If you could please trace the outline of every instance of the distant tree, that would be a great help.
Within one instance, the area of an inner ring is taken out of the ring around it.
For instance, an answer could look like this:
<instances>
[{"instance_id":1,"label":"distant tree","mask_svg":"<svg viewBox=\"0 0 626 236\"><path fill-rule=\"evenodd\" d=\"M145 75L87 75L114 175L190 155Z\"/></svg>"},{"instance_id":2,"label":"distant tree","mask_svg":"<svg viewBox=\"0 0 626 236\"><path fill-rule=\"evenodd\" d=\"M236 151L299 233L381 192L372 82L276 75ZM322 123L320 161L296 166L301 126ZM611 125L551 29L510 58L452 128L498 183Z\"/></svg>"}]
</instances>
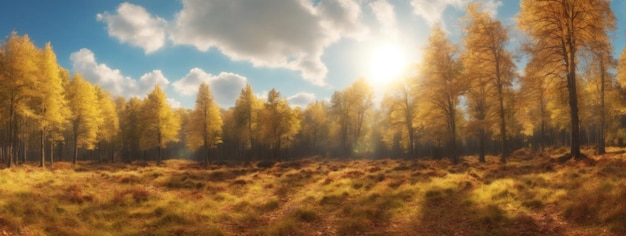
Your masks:
<instances>
[{"instance_id":1,"label":"distant tree","mask_svg":"<svg viewBox=\"0 0 626 236\"><path fill-rule=\"evenodd\" d=\"M153 91L149 93L144 102L141 121L145 123L146 127L143 131L142 140L144 149L157 148L157 164L161 163L162 148L165 148L168 143L179 141L180 119L166 100L166 95L157 84Z\"/></svg>"},{"instance_id":2,"label":"distant tree","mask_svg":"<svg viewBox=\"0 0 626 236\"><path fill-rule=\"evenodd\" d=\"M606 38L601 40L596 41L597 45L593 45L589 51L591 52L588 71L590 75L590 86L595 87L597 100L599 100L596 105L599 114L600 114L598 127L599 131L597 143L597 154L606 154L606 143L607 111L608 113L606 99L608 91L612 88L612 77L609 72L615 65L614 59L611 55L612 48L609 39ZM603 35L599 35L599 37L606 37L609 35L605 34Z\"/></svg>"},{"instance_id":3,"label":"distant tree","mask_svg":"<svg viewBox=\"0 0 626 236\"><path fill-rule=\"evenodd\" d=\"M333 132L339 140L341 154L345 157L349 157L353 154L352 151L357 148L358 143L363 136L363 131L366 126L365 123L368 114L371 110L373 106L373 89L362 77L354 82L351 86L341 91L337 91L331 96L330 114L333 118L335 122L335 130Z\"/></svg>"},{"instance_id":4,"label":"distant tree","mask_svg":"<svg viewBox=\"0 0 626 236\"><path fill-rule=\"evenodd\" d=\"M290 108L286 99L282 98L277 90L273 89L269 93L263 109L260 115L260 119L261 131L263 139L273 152L273 158L280 160L281 158L281 151L283 147L288 145L293 141L293 137L296 135L300 128L300 124L295 112Z\"/></svg>"},{"instance_id":5,"label":"distant tree","mask_svg":"<svg viewBox=\"0 0 626 236\"><path fill-rule=\"evenodd\" d=\"M362 151L362 149L367 147L362 147L368 142L365 140L366 128L369 127L367 122L373 107L373 101L374 91L371 85L363 78L359 78L349 87L345 89L345 95L348 101L353 118L351 122L352 137L351 140L357 145L354 149Z\"/></svg>"},{"instance_id":6,"label":"distant tree","mask_svg":"<svg viewBox=\"0 0 626 236\"><path fill-rule=\"evenodd\" d=\"M245 146L245 148L251 151L253 155L257 155L256 151L259 133L258 116L263 104L255 95L251 86L247 84L236 101L234 111L235 127L239 142Z\"/></svg>"},{"instance_id":7,"label":"distant tree","mask_svg":"<svg viewBox=\"0 0 626 236\"><path fill-rule=\"evenodd\" d=\"M429 38L429 43L425 50L425 55L422 72L423 78L421 88L421 97L427 98L424 102L426 103L423 109L427 112L423 118L434 123L438 120L445 122L446 130L450 153L451 160L456 163L459 155L457 143L458 133L458 127L457 123L458 115L457 107L459 103L459 98L465 91L467 82L460 76L462 65L456 60L456 49L454 45L446 39L445 34L440 27L435 27L432 32Z\"/></svg>"},{"instance_id":8,"label":"distant tree","mask_svg":"<svg viewBox=\"0 0 626 236\"><path fill-rule=\"evenodd\" d=\"M331 99L330 114L335 124L334 124L332 132L338 139L341 152L342 153L339 155L348 156L351 154L349 136L350 120L351 122L350 115L349 103L343 92L339 91L335 91L332 96Z\"/></svg>"},{"instance_id":9,"label":"distant tree","mask_svg":"<svg viewBox=\"0 0 626 236\"><path fill-rule=\"evenodd\" d=\"M146 122L143 122L142 119L143 101L136 97L131 97L124 105L124 109L120 111L120 123L121 133L126 159L125 161L130 162L137 159L140 153L142 136L146 126Z\"/></svg>"},{"instance_id":10,"label":"distant tree","mask_svg":"<svg viewBox=\"0 0 626 236\"><path fill-rule=\"evenodd\" d=\"M518 117L518 121L523 127L523 133L529 136L538 136L536 139L536 144L542 153L547 145L547 134L548 130L551 126L550 121L554 110L548 108L548 104L553 104L555 99L559 97L559 88L561 79L557 71L552 70L559 67L546 67L542 65L548 63L541 58L531 57L524 70L524 76L520 77L521 90L520 105L522 111Z\"/></svg>"},{"instance_id":11,"label":"distant tree","mask_svg":"<svg viewBox=\"0 0 626 236\"><path fill-rule=\"evenodd\" d=\"M399 143L406 143L405 147L408 152L409 157L415 157L416 153L416 124L414 121L417 116L417 96L416 89L413 78L406 77L401 79L392 85L390 90L387 91L383 99L381 108L385 114L391 128L386 130L391 132L386 132L387 138L384 139L389 143L394 143L398 134L400 138Z\"/></svg>"},{"instance_id":12,"label":"distant tree","mask_svg":"<svg viewBox=\"0 0 626 236\"><path fill-rule=\"evenodd\" d=\"M99 106L101 111L101 117L103 121L98 128L97 138L98 144L99 161L102 161L102 157L103 153L106 153L104 145L105 146L106 144L110 145L110 160L113 161L115 153L114 140L119 134L119 119L118 114L115 103L112 97L108 91L104 90L101 87L97 86L95 88L97 96L98 101L97 106Z\"/></svg>"},{"instance_id":13,"label":"distant tree","mask_svg":"<svg viewBox=\"0 0 626 236\"><path fill-rule=\"evenodd\" d=\"M318 101L318 102L309 103L303 112L303 117L301 120L301 129L300 133L303 140L307 147L313 150L318 154L320 154L322 146L328 146L329 130L330 127L329 124L330 121L328 117L328 108L326 104Z\"/></svg>"},{"instance_id":14,"label":"distant tree","mask_svg":"<svg viewBox=\"0 0 626 236\"><path fill-rule=\"evenodd\" d=\"M535 56L550 61L560 62L561 73L565 75L569 106L571 139L571 156L577 159L584 158L580 151L580 127L577 82L578 63L581 49L585 47L596 45L598 40L606 40L607 31L615 28L615 17L610 7L610 1L606 0L521 0L521 10L518 16L518 27L529 35L532 43L529 51Z\"/></svg>"},{"instance_id":15,"label":"distant tree","mask_svg":"<svg viewBox=\"0 0 626 236\"><path fill-rule=\"evenodd\" d=\"M208 84L204 82L200 84L197 96L194 110L190 113L189 122L187 126L187 138L186 142L189 149L196 150L201 147L203 148L203 155L204 164L207 165L210 163L209 153L209 149L213 148L222 141L222 129L223 123L219 107L214 101L213 97L211 94Z\"/></svg>"},{"instance_id":16,"label":"distant tree","mask_svg":"<svg viewBox=\"0 0 626 236\"><path fill-rule=\"evenodd\" d=\"M475 120L474 124L478 126L481 150L479 159L484 162L484 144L486 137L487 120L492 106L496 104L499 120L499 131L501 139L501 161L505 162L508 154L507 145L507 137L505 101L505 92L511 87L515 68L512 58L512 54L506 49L509 37L507 28L502 26L501 22L493 18L486 12L480 10L481 3L468 4L467 10L466 23L464 30L466 34L464 38L466 51L462 57L464 65L464 76L472 80L468 96L473 116Z\"/></svg>"},{"instance_id":17,"label":"distant tree","mask_svg":"<svg viewBox=\"0 0 626 236\"><path fill-rule=\"evenodd\" d=\"M70 117L70 121L72 128L73 142L73 158L72 162L76 164L78 157L78 148L84 148L88 150L93 150L98 140L98 129L101 125L103 121L102 114L98 102L98 97L95 88L89 82L84 80L80 74L76 73L70 84L66 95L67 97L69 107L72 113Z\"/></svg>"}]
</instances>

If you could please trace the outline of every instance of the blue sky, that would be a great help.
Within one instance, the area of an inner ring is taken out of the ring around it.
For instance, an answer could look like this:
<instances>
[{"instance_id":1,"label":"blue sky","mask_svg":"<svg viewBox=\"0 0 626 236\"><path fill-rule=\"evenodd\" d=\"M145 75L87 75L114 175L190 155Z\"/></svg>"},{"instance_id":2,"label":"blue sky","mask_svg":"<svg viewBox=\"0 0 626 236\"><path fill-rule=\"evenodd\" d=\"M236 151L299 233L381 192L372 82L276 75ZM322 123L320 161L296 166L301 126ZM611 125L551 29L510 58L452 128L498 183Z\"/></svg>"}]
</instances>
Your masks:
<instances>
[{"instance_id":1,"label":"blue sky","mask_svg":"<svg viewBox=\"0 0 626 236\"><path fill-rule=\"evenodd\" d=\"M258 95L262 96L274 87L294 105L303 105L316 100L327 100L335 90L341 90L360 77L373 77L370 60L382 45L391 45L403 54L407 64L419 61L432 25L440 22L453 42L461 43L461 24L459 20L470 0L267 0L258 1L238 0L183 0L95 1L73 0L55 1L21 0L5 2L0 10L0 34L8 35L14 30L21 34L28 34L40 48L49 40L55 49L59 63L72 72L80 72L87 79L102 86L116 95L142 97L158 83L167 91L171 103L177 106L193 107L197 86L202 81L208 81L218 102L223 107L231 107L245 83L250 83ZM485 9L514 29L514 19L519 9L519 1L501 0L481 0ZM612 8L618 20L618 28L614 33L614 54L616 58L624 47L626 1L612 1ZM511 49L515 49L520 33L512 32ZM384 82L375 87L380 92Z\"/></svg>"}]
</instances>

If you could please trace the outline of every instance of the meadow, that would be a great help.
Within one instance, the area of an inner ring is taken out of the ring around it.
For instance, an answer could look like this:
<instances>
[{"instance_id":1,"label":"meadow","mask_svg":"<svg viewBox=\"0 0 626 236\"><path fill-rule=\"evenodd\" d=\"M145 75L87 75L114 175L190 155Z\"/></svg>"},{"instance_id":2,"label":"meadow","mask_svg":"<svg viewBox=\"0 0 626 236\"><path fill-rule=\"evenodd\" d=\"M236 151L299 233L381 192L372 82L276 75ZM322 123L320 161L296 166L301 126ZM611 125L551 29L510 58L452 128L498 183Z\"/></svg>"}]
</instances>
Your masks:
<instances>
[{"instance_id":1,"label":"meadow","mask_svg":"<svg viewBox=\"0 0 626 236\"><path fill-rule=\"evenodd\" d=\"M360 160L342 161L314 157L303 160L273 163L258 162L245 165L223 164L206 168L193 161L169 160L158 166L153 163L112 163L80 162L76 165L60 162L43 170L34 163L0 170L0 234L5 235L622 235L626 234L626 161L622 150L609 149L610 154L589 157L591 161L559 163L556 158L567 150L558 149L542 154L521 150L516 151L507 164L500 164L497 157L489 156L486 163L478 163L475 157L466 157L457 165L444 160Z\"/></svg>"}]
</instances>

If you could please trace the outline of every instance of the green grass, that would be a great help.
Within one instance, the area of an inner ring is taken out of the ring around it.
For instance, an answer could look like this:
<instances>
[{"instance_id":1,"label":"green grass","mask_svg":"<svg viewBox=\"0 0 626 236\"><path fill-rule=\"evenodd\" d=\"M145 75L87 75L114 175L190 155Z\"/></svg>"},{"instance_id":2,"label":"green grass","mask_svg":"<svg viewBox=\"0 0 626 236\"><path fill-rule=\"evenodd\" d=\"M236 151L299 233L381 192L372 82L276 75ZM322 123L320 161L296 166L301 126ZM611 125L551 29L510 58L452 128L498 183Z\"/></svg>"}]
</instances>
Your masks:
<instances>
[{"instance_id":1,"label":"green grass","mask_svg":"<svg viewBox=\"0 0 626 236\"><path fill-rule=\"evenodd\" d=\"M132 164L58 163L47 169L40 169L34 163L0 171L0 232L19 235L362 235L621 235L626 234L626 170L626 163L621 155L604 155L589 163L568 162L561 164L550 158L563 151L558 149L544 155L535 155L528 151L517 151L506 165L498 164L498 157L488 156L487 163L478 163L475 157L466 157L462 163L454 165L445 160L440 161L426 160L415 161L377 160L338 161L313 159L257 165L201 168L188 161L171 160L158 167L153 163Z\"/></svg>"}]
</instances>

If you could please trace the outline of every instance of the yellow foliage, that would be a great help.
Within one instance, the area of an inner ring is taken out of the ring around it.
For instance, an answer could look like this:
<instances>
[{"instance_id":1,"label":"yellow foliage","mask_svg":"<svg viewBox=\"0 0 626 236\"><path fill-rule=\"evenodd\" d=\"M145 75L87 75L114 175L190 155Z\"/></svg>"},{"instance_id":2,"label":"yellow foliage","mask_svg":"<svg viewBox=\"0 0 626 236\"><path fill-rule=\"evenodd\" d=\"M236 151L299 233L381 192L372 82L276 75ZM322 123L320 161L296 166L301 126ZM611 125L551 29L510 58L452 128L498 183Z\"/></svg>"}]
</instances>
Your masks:
<instances>
[{"instance_id":1,"label":"yellow foliage","mask_svg":"<svg viewBox=\"0 0 626 236\"><path fill-rule=\"evenodd\" d=\"M209 148L214 146L221 142L222 129L223 121L219 110L219 106L215 103L211 94L208 84L203 82L199 87L199 89L196 100L195 109L190 113L187 129L186 146L192 150L195 150L201 147Z\"/></svg>"},{"instance_id":2,"label":"yellow foliage","mask_svg":"<svg viewBox=\"0 0 626 236\"><path fill-rule=\"evenodd\" d=\"M84 80L80 74L76 73L73 79L70 83L69 88L67 92L67 96L69 107L72 113L70 117L75 144L79 148L85 148L89 150L93 149L97 140L98 127L102 124L103 120L95 88L89 82Z\"/></svg>"},{"instance_id":3,"label":"yellow foliage","mask_svg":"<svg viewBox=\"0 0 626 236\"><path fill-rule=\"evenodd\" d=\"M144 101L142 116L142 120L145 124L145 129L143 132L142 145L143 149L158 148L165 148L168 143L172 142L176 142L179 140L180 118L172 109L166 100L166 96L159 86L157 85Z\"/></svg>"}]
</instances>

